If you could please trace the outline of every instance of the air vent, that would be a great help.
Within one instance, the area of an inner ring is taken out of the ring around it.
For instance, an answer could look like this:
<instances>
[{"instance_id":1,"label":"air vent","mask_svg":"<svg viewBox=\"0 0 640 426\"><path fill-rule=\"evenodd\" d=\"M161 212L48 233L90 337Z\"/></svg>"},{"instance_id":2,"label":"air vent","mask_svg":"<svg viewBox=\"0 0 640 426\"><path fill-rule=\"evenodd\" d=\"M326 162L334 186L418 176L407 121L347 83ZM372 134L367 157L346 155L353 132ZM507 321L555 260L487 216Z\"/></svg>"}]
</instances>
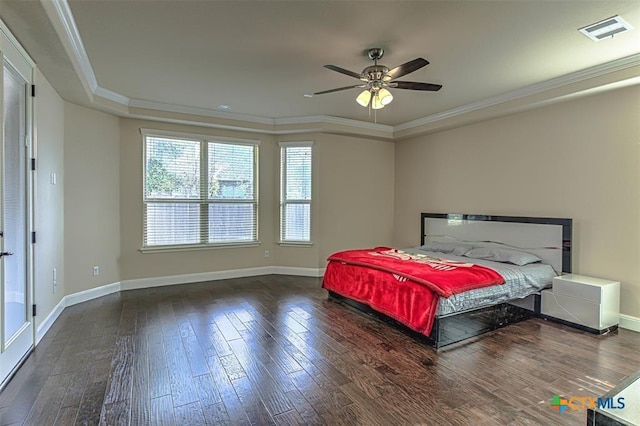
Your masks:
<instances>
[{"instance_id":1,"label":"air vent","mask_svg":"<svg viewBox=\"0 0 640 426\"><path fill-rule=\"evenodd\" d=\"M603 39L610 38L617 34L633 29L633 27L621 17L616 15L578 30L583 33L583 34L595 41L599 41Z\"/></svg>"}]
</instances>

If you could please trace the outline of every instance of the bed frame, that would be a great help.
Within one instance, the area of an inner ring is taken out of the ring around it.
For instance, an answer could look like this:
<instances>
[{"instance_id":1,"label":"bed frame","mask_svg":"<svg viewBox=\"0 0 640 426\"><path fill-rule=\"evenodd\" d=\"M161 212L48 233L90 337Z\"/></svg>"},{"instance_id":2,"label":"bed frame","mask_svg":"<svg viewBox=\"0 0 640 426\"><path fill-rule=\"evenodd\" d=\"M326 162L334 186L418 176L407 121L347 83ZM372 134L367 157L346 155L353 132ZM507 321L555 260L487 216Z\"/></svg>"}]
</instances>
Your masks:
<instances>
[{"instance_id":1,"label":"bed frame","mask_svg":"<svg viewBox=\"0 0 640 426\"><path fill-rule=\"evenodd\" d=\"M456 240L472 242L489 242L522 248L537 255L546 263L552 265L558 274L571 272L572 219L456 214L421 213L421 245L428 239ZM540 315L540 295L536 294L524 299L513 300L499 304L436 317L431 334L426 336L412 330L393 319L376 311L367 305L350 299L330 291L329 297L373 316L396 327L419 340L424 341L434 348L439 349L505 326Z\"/></svg>"}]
</instances>

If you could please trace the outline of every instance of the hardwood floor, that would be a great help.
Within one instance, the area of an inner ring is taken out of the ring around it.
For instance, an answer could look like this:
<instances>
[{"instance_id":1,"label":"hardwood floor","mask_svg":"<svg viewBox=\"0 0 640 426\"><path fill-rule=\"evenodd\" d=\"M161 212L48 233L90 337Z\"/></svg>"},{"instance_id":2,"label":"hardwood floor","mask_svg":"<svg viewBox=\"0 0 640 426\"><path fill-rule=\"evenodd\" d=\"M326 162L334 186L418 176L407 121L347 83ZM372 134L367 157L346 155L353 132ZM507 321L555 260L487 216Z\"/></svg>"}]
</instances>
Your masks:
<instances>
[{"instance_id":1,"label":"hardwood floor","mask_svg":"<svg viewBox=\"0 0 640 426\"><path fill-rule=\"evenodd\" d=\"M448 425L539 424L584 425L587 409L558 412L549 406L554 395L598 397L628 375L640 370L640 334L623 329L608 336L595 336L568 327L535 319L512 325L451 349L438 353L385 324L328 299L317 278L282 276L258 277L129 291L107 296L67 308L0 396L0 424L55 425L114 425L285 424Z\"/></svg>"}]
</instances>

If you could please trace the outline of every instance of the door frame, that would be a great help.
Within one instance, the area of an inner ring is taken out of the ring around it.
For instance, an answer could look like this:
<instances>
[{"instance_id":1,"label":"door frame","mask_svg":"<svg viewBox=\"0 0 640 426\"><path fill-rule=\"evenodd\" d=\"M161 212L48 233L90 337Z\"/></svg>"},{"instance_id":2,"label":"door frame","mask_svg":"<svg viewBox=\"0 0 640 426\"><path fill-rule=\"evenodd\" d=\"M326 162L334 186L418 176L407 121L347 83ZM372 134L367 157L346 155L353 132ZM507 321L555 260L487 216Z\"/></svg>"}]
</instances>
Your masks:
<instances>
[{"instance_id":1,"label":"door frame","mask_svg":"<svg viewBox=\"0 0 640 426\"><path fill-rule=\"evenodd\" d=\"M26 169L25 183L26 187L26 216L27 231L25 235L26 243L26 264L27 318L30 324L31 347L11 369L5 377L0 377L0 390L2 390L35 347L36 341L36 328L35 319L31 308L35 302L35 252L34 239L30 236L34 235L35 226L34 219L36 193L35 182L35 171L31 165L36 157L35 128L35 118L34 97L31 91L34 83L36 67L35 63L6 26L0 19L0 58L2 62L2 69L0 69L0 77L4 72L4 63L6 62L25 79L27 86L25 114ZM0 94L3 94L3 86L0 82ZM4 304L4 295L0 295L0 301ZM0 105L0 116L4 113ZM3 338L4 330L0 330L0 334ZM2 338L0 345L5 345ZM0 120L0 130L3 124Z\"/></svg>"}]
</instances>

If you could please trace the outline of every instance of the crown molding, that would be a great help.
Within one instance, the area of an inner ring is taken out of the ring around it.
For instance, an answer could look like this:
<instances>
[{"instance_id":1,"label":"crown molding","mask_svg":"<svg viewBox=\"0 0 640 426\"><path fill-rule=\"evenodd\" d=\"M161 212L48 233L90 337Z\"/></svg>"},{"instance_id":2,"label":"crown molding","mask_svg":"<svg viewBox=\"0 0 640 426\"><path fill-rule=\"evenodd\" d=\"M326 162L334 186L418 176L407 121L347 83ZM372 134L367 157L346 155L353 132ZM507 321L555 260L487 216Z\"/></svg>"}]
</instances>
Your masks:
<instances>
[{"instance_id":1,"label":"crown molding","mask_svg":"<svg viewBox=\"0 0 640 426\"><path fill-rule=\"evenodd\" d=\"M393 126L384 125L356 120L324 115L316 116L287 117L283 118L271 118L255 116L229 112L222 112L215 110L204 108L192 107L135 99L131 99L128 104L131 107L153 110L215 118L226 120L234 120L249 123L254 123L273 127L273 130L261 130L273 134L281 134L289 132L285 127L294 125L311 126L316 126L320 124L333 125L385 133L391 136L394 130ZM322 126L315 128L311 127L310 129L321 131Z\"/></svg>"},{"instance_id":2,"label":"crown molding","mask_svg":"<svg viewBox=\"0 0 640 426\"><path fill-rule=\"evenodd\" d=\"M158 119L167 120L179 124L195 125L230 130L261 133L275 135L281 135L298 133L329 132L348 134L364 135L384 139L393 139L393 127L379 124L324 115L281 118L268 118L214 110L205 108L192 107L135 99L131 99L128 104L130 108L128 116L154 120ZM165 113L161 118L157 113L161 111ZM206 119L216 119L212 121Z\"/></svg>"},{"instance_id":3,"label":"crown molding","mask_svg":"<svg viewBox=\"0 0 640 426\"><path fill-rule=\"evenodd\" d=\"M39 0L42 6L57 32L64 47L90 99L95 93L98 87L98 83L86 52L72 13L66 0Z\"/></svg>"},{"instance_id":4,"label":"crown molding","mask_svg":"<svg viewBox=\"0 0 640 426\"><path fill-rule=\"evenodd\" d=\"M136 99L131 99L128 104L130 107L139 108L192 115L229 120L233 120L272 126L274 125L274 119L264 117L254 116L230 112L223 112L206 108L193 107Z\"/></svg>"},{"instance_id":5,"label":"crown molding","mask_svg":"<svg viewBox=\"0 0 640 426\"><path fill-rule=\"evenodd\" d=\"M131 99L125 96L107 89L100 87L102 86L97 86L93 94L100 97L104 98L108 100L128 107L131 103Z\"/></svg>"},{"instance_id":6,"label":"crown molding","mask_svg":"<svg viewBox=\"0 0 640 426\"><path fill-rule=\"evenodd\" d=\"M496 96L488 98L439 113L431 115L395 126L393 131L398 132L415 128L447 119L459 116L482 109L506 103L569 85L616 72L623 71L629 68L640 66L640 54L636 54L630 56L548 80Z\"/></svg>"},{"instance_id":7,"label":"crown molding","mask_svg":"<svg viewBox=\"0 0 640 426\"><path fill-rule=\"evenodd\" d=\"M594 79L640 66L640 54L636 54L528 86L418 119L392 126L324 115L280 118L271 118L219 111L211 109L170 104L130 98L99 86L85 49L67 0L40 0L42 5L58 34L84 87L91 105L104 106L104 100L113 103L107 107L119 115L130 117L224 129L279 135L297 133L322 132L347 134L391 140L399 139L445 128L454 119L458 120L457 125L463 125L467 115L469 122L491 118L563 99L572 94L585 93L600 86L606 86L613 81L599 82L595 81L591 86L579 88L576 92L550 93L546 100L539 97L545 93ZM509 105L519 101L520 105ZM480 110L487 110L486 115Z\"/></svg>"},{"instance_id":8,"label":"crown molding","mask_svg":"<svg viewBox=\"0 0 640 426\"><path fill-rule=\"evenodd\" d=\"M301 124L318 123L328 124L340 126L344 126L392 134L394 130L393 126L374 123L332 116L322 115L320 116L310 116L294 117L278 118L274 119L274 125L277 126Z\"/></svg>"}]
</instances>

